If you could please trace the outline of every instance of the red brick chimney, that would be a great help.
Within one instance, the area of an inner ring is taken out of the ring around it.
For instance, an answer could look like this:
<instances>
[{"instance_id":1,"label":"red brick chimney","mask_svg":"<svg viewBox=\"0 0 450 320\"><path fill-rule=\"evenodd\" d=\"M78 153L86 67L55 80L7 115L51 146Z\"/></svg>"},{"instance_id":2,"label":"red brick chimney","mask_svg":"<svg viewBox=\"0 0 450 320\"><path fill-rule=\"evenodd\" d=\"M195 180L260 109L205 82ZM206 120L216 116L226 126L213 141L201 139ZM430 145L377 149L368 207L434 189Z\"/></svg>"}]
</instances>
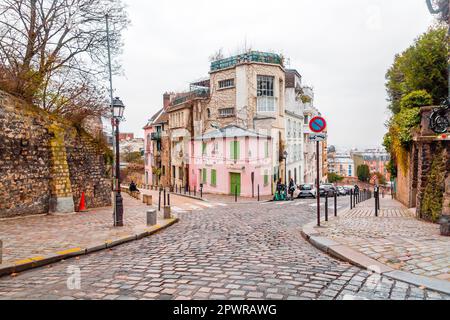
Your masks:
<instances>
[{"instance_id":1,"label":"red brick chimney","mask_svg":"<svg viewBox=\"0 0 450 320\"><path fill-rule=\"evenodd\" d=\"M167 110L170 104L171 100L171 96L168 92L164 93L163 98L163 107L165 111Z\"/></svg>"}]
</instances>

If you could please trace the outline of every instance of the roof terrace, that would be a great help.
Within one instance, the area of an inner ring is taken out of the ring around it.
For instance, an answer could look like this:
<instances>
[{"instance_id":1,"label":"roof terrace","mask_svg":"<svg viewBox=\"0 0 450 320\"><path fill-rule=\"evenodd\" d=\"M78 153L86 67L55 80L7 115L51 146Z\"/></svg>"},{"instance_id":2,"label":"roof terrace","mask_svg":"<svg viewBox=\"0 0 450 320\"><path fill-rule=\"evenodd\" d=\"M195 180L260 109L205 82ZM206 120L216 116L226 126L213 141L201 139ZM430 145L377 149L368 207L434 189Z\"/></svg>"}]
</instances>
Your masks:
<instances>
[{"instance_id":1,"label":"roof terrace","mask_svg":"<svg viewBox=\"0 0 450 320\"><path fill-rule=\"evenodd\" d=\"M241 63L250 62L255 62L273 64L277 64L284 67L284 60L282 56L278 54L261 52L257 51L251 51L246 53L212 62L210 70L212 72L232 67L237 65Z\"/></svg>"}]
</instances>

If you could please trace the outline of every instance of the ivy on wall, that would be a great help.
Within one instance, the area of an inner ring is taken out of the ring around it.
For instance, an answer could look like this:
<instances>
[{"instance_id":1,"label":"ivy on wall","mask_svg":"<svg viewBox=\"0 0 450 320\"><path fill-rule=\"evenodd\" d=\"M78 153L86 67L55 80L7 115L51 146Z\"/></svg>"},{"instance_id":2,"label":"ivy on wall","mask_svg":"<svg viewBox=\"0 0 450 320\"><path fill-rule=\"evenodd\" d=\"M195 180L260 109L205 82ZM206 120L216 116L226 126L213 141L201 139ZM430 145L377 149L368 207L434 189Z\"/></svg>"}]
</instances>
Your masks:
<instances>
[{"instance_id":1,"label":"ivy on wall","mask_svg":"<svg viewBox=\"0 0 450 320\"><path fill-rule=\"evenodd\" d=\"M421 206L421 210L422 218L433 222L437 222L442 214L443 204L443 198L445 183L445 155L443 151L444 149L441 143L439 143L437 148L434 153L436 155L433 160L431 165L431 169L428 178L427 184L425 189L424 194L423 200Z\"/></svg>"}]
</instances>

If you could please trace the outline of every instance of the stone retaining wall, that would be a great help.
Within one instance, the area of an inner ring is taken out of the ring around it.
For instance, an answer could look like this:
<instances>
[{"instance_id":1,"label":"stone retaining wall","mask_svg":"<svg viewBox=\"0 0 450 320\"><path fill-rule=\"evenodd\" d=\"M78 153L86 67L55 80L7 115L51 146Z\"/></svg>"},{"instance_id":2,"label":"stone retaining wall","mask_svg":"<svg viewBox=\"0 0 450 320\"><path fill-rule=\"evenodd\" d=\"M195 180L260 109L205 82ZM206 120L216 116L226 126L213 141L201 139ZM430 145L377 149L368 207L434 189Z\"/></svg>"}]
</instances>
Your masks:
<instances>
[{"instance_id":1,"label":"stone retaining wall","mask_svg":"<svg viewBox=\"0 0 450 320\"><path fill-rule=\"evenodd\" d=\"M106 176L106 167L104 157L104 151L98 145L95 140L81 130L77 130L67 122L30 105L10 95L0 91L0 218L56 212L66 213L78 210L81 193L85 191L88 208L107 206L111 205L111 189L110 180Z\"/></svg>"}]
</instances>

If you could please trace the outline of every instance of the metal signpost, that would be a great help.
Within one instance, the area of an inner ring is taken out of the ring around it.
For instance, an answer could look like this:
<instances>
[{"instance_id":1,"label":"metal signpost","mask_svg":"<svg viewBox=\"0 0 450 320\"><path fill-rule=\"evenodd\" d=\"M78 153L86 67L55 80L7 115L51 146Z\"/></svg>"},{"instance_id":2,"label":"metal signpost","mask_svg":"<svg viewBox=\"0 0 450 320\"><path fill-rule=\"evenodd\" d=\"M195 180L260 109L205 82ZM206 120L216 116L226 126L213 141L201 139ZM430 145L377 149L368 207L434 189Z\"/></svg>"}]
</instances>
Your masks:
<instances>
[{"instance_id":1,"label":"metal signpost","mask_svg":"<svg viewBox=\"0 0 450 320\"><path fill-rule=\"evenodd\" d=\"M310 140L316 142L316 151L317 171L316 186L317 208L317 225L320 227L320 196L320 142L326 140L326 135L323 133L327 127L327 123L325 119L321 117L315 117L310 121L309 126L310 130L316 134L310 136Z\"/></svg>"}]
</instances>

